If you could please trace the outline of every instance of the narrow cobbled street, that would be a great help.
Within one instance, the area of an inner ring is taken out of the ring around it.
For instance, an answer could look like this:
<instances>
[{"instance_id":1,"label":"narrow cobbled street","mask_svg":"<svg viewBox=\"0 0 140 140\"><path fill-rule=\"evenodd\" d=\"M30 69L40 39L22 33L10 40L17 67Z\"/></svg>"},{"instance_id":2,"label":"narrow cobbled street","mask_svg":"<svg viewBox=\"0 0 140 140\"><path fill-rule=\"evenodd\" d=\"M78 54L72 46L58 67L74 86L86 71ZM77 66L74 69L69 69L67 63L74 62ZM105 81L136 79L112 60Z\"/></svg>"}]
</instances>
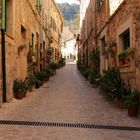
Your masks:
<instances>
[{"instance_id":1,"label":"narrow cobbled street","mask_svg":"<svg viewBox=\"0 0 140 140\"><path fill-rule=\"evenodd\" d=\"M75 65L71 63L67 65L63 68L57 71L57 74L51 78L49 82L43 85L40 89L28 94L26 98L22 100L14 100L10 103L4 104L0 111L0 120L22 121L41 122L71 123L104 125L123 126L127 126L136 127L140 126L140 118L131 118L127 116L126 110L121 110L115 107L112 102L108 101L106 97L97 89L92 87L80 74L77 69ZM0 125L0 140L140 140L140 131L113 130L99 129L80 128L66 127L42 126L24 125L26 126L18 125L14 125L11 124L7 125Z\"/></svg>"}]
</instances>

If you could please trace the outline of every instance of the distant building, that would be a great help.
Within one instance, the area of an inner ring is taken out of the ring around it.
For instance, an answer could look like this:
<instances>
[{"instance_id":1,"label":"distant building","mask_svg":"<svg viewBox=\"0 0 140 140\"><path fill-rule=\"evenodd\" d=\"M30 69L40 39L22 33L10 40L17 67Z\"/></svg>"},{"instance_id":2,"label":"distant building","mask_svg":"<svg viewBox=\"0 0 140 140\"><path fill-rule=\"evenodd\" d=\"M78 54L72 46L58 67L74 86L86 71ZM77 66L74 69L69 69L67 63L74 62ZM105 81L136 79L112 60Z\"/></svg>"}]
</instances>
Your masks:
<instances>
[{"instance_id":1,"label":"distant building","mask_svg":"<svg viewBox=\"0 0 140 140\"><path fill-rule=\"evenodd\" d=\"M72 38L64 42L62 48L61 47L62 56L67 59L72 58L72 59L76 59L77 61L77 50L75 46L76 45L76 41L75 38Z\"/></svg>"}]
</instances>

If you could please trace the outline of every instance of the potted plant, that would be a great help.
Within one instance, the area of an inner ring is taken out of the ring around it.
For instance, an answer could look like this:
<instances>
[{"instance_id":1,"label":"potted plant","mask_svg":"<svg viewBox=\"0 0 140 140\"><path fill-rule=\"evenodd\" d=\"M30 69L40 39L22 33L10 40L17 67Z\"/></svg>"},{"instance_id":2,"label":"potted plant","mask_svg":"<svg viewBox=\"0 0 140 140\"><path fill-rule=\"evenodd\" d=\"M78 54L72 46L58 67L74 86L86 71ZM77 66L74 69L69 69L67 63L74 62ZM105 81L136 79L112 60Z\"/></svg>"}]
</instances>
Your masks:
<instances>
[{"instance_id":1,"label":"potted plant","mask_svg":"<svg viewBox=\"0 0 140 140\"><path fill-rule=\"evenodd\" d=\"M32 92L34 90L36 82L37 81L35 76L31 75L28 77L27 77L26 81L29 91Z\"/></svg>"},{"instance_id":2,"label":"potted plant","mask_svg":"<svg viewBox=\"0 0 140 140\"><path fill-rule=\"evenodd\" d=\"M124 61L125 57L123 56L125 56L124 52L123 52L118 55L119 60L119 64L120 66L124 65Z\"/></svg>"},{"instance_id":3,"label":"potted plant","mask_svg":"<svg viewBox=\"0 0 140 140\"><path fill-rule=\"evenodd\" d=\"M13 89L14 97L17 99L21 99L25 97L28 89L25 81L24 81L17 79L15 80L14 81L13 85Z\"/></svg>"},{"instance_id":4,"label":"potted plant","mask_svg":"<svg viewBox=\"0 0 140 140\"><path fill-rule=\"evenodd\" d=\"M134 48L130 47L126 50L126 51L129 56L132 55L134 55Z\"/></svg>"},{"instance_id":5,"label":"potted plant","mask_svg":"<svg viewBox=\"0 0 140 140\"><path fill-rule=\"evenodd\" d=\"M52 55L52 49L50 48L49 47L46 51L48 55Z\"/></svg>"},{"instance_id":6,"label":"potted plant","mask_svg":"<svg viewBox=\"0 0 140 140\"><path fill-rule=\"evenodd\" d=\"M35 88L38 89L41 85L42 87L42 81L38 79L36 79L36 80Z\"/></svg>"},{"instance_id":7,"label":"potted plant","mask_svg":"<svg viewBox=\"0 0 140 140\"><path fill-rule=\"evenodd\" d=\"M18 49L18 53L22 52L25 47L26 49L26 44L23 44L19 46Z\"/></svg>"},{"instance_id":8,"label":"potted plant","mask_svg":"<svg viewBox=\"0 0 140 140\"><path fill-rule=\"evenodd\" d=\"M113 41L113 42L109 44L108 50L111 56L114 57L116 56L117 50L117 45L116 41Z\"/></svg>"},{"instance_id":9,"label":"potted plant","mask_svg":"<svg viewBox=\"0 0 140 140\"><path fill-rule=\"evenodd\" d=\"M124 51L118 55L119 60L119 64L120 66L124 65L129 64L130 61L128 55L126 51Z\"/></svg>"},{"instance_id":10,"label":"potted plant","mask_svg":"<svg viewBox=\"0 0 140 140\"><path fill-rule=\"evenodd\" d=\"M136 117L138 113L139 98L139 92L135 90L130 94L131 95L126 96L125 101L125 105L127 106L128 110L128 116L132 117Z\"/></svg>"}]
</instances>

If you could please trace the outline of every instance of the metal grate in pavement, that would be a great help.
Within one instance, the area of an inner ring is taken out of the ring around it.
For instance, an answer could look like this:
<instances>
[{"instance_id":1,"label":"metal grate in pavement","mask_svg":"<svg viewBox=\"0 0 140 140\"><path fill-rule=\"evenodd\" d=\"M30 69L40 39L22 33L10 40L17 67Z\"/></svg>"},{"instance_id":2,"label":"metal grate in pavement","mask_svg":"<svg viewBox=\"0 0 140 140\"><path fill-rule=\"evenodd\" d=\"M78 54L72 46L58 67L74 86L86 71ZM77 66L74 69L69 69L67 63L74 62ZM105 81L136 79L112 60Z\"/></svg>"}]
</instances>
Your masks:
<instances>
[{"instance_id":1,"label":"metal grate in pavement","mask_svg":"<svg viewBox=\"0 0 140 140\"><path fill-rule=\"evenodd\" d=\"M132 131L140 131L140 127L134 127L122 126L118 126L104 125L92 124L88 124L72 123L63 123L47 122L41 122L25 121L18 121L4 120L0 120L0 125L16 125L31 126L36 126L51 127L62 127L77 128L81 128L96 129L102 129L113 130L117 130Z\"/></svg>"}]
</instances>

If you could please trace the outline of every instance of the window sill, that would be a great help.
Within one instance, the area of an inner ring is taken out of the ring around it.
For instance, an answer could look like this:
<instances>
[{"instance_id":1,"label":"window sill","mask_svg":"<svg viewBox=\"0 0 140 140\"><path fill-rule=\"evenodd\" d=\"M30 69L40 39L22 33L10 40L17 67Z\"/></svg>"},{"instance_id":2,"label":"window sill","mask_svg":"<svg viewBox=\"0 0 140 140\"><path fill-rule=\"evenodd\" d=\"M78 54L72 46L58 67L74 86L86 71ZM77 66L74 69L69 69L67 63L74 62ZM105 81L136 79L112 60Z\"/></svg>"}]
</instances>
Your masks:
<instances>
[{"instance_id":1,"label":"window sill","mask_svg":"<svg viewBox=\"0 0 140 140\"><path fill-rule=\"evenodd\" d=\"M130 67L130 64L126 64L122 65L119 65L120 68L126 67Z\"/></svg>"}]
</instances>

